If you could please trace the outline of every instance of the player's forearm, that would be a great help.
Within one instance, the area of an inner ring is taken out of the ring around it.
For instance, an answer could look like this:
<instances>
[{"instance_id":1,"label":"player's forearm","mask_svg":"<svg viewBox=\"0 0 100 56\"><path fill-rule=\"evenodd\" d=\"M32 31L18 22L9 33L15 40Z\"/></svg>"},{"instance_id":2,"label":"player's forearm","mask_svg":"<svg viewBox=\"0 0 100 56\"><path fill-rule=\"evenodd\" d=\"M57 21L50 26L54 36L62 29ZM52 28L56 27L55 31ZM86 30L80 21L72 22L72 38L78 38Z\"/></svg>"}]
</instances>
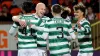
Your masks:
<instances>
[{"instance_id":1,"label":"player's forearm","mask_svg":"<svg viewBox=\"0 0 100 56\"><path fill-rule=\"evenodd\" d=\"M31 28L39 31L44 31L44 27L41 27L33 25L32 24Z\"/></svg>"},{"instance_id":2,"label":"player's forearm","mask_svg":"<svg viewBox=\"0 0 100 56\"><path fill-rule=\"evenodd\" d=\"M42 34L42 38L46 40L48 37L48 32L47 34L46 32Z\"/></svg>"},{"instance_id":3,"label":"player's forearm","mask_svg":"<svg viewBox=\"0 0 100 56\"><path fill-rule=\"evenodd\" d=\"M10 35L14 35L18 27L16 24L13 24L10 29L9 32Z\"/></svg>"},{"instance_id":4,"label":"player's forearm","mask_svg":"<svg viewBox=\"0 0 100 56\"><path fill-rule=\"evenodd\" d=\"M76 39L76 36L74 31L71 27L71 29L69 29L69 33L72 38L72 39Z\"/></svg>"},{"instance_id":5,"label":"player's forearm","mask_svg":"<svg viewBox=\"0 0 100 56\"><path fill-rule=\"evenodd\" d=\"M20 22L20 18L19 20L18 16L14 16L13 15L12 20L16 22Z\"/></svg>"},{"instance_id":6,"label":"player's forearm","mask_svg":"<svg viewBox=\"0 0 100 56\"><path fill-rule=\"evenodd\" d=\"M84 33L90 33L91 31L92 30L88 27L86 27L84 31L86 32Z\"/></svg>"},{"instance_id":7,"label":"player's forearm","mask_svg":"<svg viewBox=\"0 0 100 56\"><path fill-rule=\"evenodd\" d=\"M72 39L76 39L76 35L73 33L69 34L71 35Z\"/></svg>"}]
</instances>

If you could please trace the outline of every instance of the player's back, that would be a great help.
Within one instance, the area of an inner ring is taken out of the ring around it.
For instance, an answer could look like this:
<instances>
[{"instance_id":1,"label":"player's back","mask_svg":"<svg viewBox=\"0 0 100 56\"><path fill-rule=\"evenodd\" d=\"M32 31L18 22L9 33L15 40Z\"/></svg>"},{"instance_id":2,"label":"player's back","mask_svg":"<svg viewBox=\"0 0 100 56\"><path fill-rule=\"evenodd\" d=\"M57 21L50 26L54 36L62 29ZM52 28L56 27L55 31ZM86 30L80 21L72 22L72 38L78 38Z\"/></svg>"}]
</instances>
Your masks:
<instances>
[{"instance_id":1,"label":"player's back","mask_svg":"<svg viewBox=\"0 0 100 56\"><path fill-rule=\"evenodd\" d=\"M38 25L39 19L35 18L34 19L34 15L23 15L19 18L22 20L27 22L27 26L23 28L20 28L19 26L18 37L18 41L19 41L18 45L19 43L18 48L21 49L34 48L38 47L37 46L35 37L36 39L36 36L34 36L36 31L36 30L30 28L29 25L32 24Z\"/></svg>"},{"instance_id":2,"label":"player's back","mask_svg":"<svg viewBox=\"0 0 100 56\"><path fill-rule=\"evenodd\" d=\"M71 26L71 22L63 19L64 18L52 18L52 19L48 21L46 27L50 28L49 29L49 47L51 56L56 55L61 55L66 54L70 52L68 43L67 36L69 35L68 30L69 30Z\"/></svg>"},{"instance_id":3,"label":"player's back","mask_svg":"<svg viewBox=\"0 0 100 56\"><path fill-rule=\"evenodd\" d=\"M50 31L49 32L49 36L55 36L52 38L65 38L69 35L68 31L71 27L71 22L63 19L64 18L53 18L47 22L47 27L48 27Z\"/></svg>"}]
</instances>

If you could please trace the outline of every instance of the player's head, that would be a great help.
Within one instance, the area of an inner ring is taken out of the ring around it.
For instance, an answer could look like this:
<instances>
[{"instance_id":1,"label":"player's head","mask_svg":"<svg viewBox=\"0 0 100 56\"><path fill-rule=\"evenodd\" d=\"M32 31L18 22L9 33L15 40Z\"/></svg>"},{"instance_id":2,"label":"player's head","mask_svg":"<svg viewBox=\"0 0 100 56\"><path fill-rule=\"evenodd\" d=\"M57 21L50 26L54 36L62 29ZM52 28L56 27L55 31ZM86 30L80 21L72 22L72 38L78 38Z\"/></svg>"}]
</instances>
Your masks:
<instances>
[{"instance_id":1,"label":"player's head","mask_svg":"<svg viewBox=\"0 0 100 56\"><path fill-rule=\"evenodd\" d=\"M61 15L62 18L66 19L68 15L69 14L67 10L63 11L63 13Z\"/></svg>"},{"instance_id":2,"label":"player's head","mask_svg":"<svg viewBox=\"0 0 100 56\"><path fill-rule=\"evenodd\" d=\"M62 12L62 7L58 4L56 4L51 7L52 15L59 14L63 13Z\"/></svg>"},{"instance_id":3,"label":"player's head","mask_svg":"<svg viewBox=\"0 0 100 56\"><path fill-rule=\"evenodd\" d=\"M86 12L85 6L81 5L76 5L75 7L74 5L74 10L75 18L81 19L79 18L85 17L85 10Z\"/></svg>"},{"instance_id":4,"label":"player's head","mask_svg":"<svg viewBox=\"0 0 100 56\"><path fill-rule=\"evenodd\" d=\"M34 7L33 3L29 2L24 2L22 6L22 10L26 13L30 13L34 8Z\"/></svg>"},{"instance_id":5,"label":"player's head","mask_svg":"<svg viewBox=\"0 0 100 56\"><path fill-rule=\"evenodd\" d=\"M44 3L38 3L36 6L36 14L39 16L37 17L41 17L40 18L44 16L46 9L46 7Z\"/></svg>"},{"instance_id":6,"label":"player's head","mask_svg":"<svg viewBox=\"0 0 100 56\"><path fill-rule=\"evenodd\" d=\"M67 7L63 8L63 11L61 15L62 18L66 19L69 14L71 13L71 9Z\"/></svg>"}]
</instances>

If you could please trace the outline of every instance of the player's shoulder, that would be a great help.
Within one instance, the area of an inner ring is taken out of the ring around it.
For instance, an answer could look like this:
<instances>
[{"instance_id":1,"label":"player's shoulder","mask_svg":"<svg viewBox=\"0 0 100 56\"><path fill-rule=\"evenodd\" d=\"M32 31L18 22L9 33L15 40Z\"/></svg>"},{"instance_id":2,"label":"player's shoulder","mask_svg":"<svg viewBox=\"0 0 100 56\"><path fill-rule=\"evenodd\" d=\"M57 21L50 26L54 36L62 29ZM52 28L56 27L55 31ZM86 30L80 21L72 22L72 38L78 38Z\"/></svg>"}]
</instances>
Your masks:
<instances>
[{"instance_id":1,"label":"player's shoulder","mask_svg":"<svg viewBox=\"0 0 100 56\"><path fill-rule=\"evenodd\" d=\"M49 18L47 16L43 16L43 18Z\"/></svg>"},{"instance_id":2,"label":"player's shoulder","mask_svg":"<svg viewBox=\"0 0 100 56\"><path fill-rule=\"evenodd\" d=\"M65 18L65 22L71 22L71 20L66 20Z\"/></svg>"},{"instance_id":3,"label":"player's shoulder","mask_svg":"<svg viewBox=\"0 0 100 56\"><path fill-rule=\"evenodd\" d=\"M33 17L35 17L35 14L32 14Z\"/></svg>"},{"instance_id":4,"label":"player's shoulder","mask_svg":"<svg viewBox=\"0 0 100 56\"><path fill-rule=\"evenodd\" d=\"M85 17L81 22L81 24L90 24L90 23Z\"/></svg>"},{"instance_id":5,"label":"player's shoulder","mask_svg":"<svg viewBox=\"0 0 100 56\"><path fill-rule=\"evenodd\" d=\"M41 19L50 20L50 18L46 16L42 16L44 17Z\"/></svg>"},{"instance_id":6,"label":"player's shoulder","mask_svg":"<svg viewBox=\"0 0 100 56\"><path fill-rule=\"evenodd\" d=\"M16 15L12 16L12 18L20 18L22 16L20 15Z\"/></svg>"},{"instance_id":7,"label":"player's shoulder","mask_svg":"<svg viewBox=\"0 0 100 56\"><path fill-rule=\"evenodd\" d=\"M52 19L51 19L46 22L48 22L52 21Z\"/></svg>"}]
</instances>

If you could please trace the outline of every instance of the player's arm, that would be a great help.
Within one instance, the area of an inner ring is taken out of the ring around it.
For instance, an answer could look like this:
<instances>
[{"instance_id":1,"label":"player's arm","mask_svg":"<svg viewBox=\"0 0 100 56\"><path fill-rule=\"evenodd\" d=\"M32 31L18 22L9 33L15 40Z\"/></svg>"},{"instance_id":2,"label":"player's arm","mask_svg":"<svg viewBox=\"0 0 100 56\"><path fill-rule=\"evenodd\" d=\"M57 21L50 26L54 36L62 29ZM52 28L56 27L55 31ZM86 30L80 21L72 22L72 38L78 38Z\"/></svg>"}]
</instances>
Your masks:
<instances>
[{"instance_id":1,"label":"player's arm","mask_svg":"<svg viewBox=\"0 0 100 56\"><path fill-rule=\"evenodd\" d=\"M42 31L49 30L47 28L34 25L29 26L33 29L40 31Z\"/></svg>"},{"instance_id":2,"label":"player's arm","mask_svg":"<svg viewBox=\"0 0 100 56\"><path fill-rule=\"evenodd\" d=\"M21 20L20 17L22 16L18 15L17 16L13 16L12 19L15 23L19 24L21 27L25 27L26 26L26 22Z\"/></svg>"},{"instance_id":3,"label":"player's arm","mask_svg":"<svg viewBox=\"0 0 100 56\"><path fill-rule=\"evenodd\" d=\"M46 28L47 23L46 25L45 23L44 27L40 27L35 25L31 25L31 28L39 31L43 31L43 34L42 35L43 39L47 39L48 37L49 32L48 34L49 30L47 26Z\"/></svg>"},{"instance_id":4,"label":"player's arm","mask_svg":"<svg viewBox=\"0 0 100 56\"><path fill-rule=\"evenodd\" d=\"M13 15L12 20L15 22L20 22L22 20L18 19L21 17L18 15L14 16Z\"/></svg>"},{"instance_id":5,"label":"player's arm","mask_svg":"<svg viewBox=\"0 0 100 56\"><path fill-rule=\"evenodd\" d=\"M45 27L45 31L43 32L42 36L45 40L48 39L49 35L49 29L48 24L44 24L46 25L43 27Z\"/></svg>"},{"instance_id":6,"label":"player's arm","mask_svg":"<svg viewBox=\"0 0 100 56\"><path fill-rule=\"evenodd\" d=\"M49 35L48 36L49 33L48 32L44 32L42 35L43 39L47 40L45 39L47 39Z\"/></svg>"},{"instance_id":7,"label":"player's arm","mask_svg":"<svg viewBox=\"0 0 100 56\"><path fill-rule=\"evenodd\" d=\"M14 37L15 37L15 40L18 40L18 31Z\"/></svg>"},{"instance_id":8,"label":"player's arm","mask_svg":"<svg viewBox=\"0 0 100 56\"><path fill-rule=\"evenodd\" d=\"M18 27L14 22L9 31L9 34L14 36L16 31L18 28Z\"/></svg>"},{"instance_id":9,"label":"player's arm","mask_svg":"<svg viewBox=\"0 0 100 56\"><path fill-rule=\"evenodd\" d=\"M44 25L44 26L41 27L42 26L37 26L33 24L29 26L32 27L30 28L40 31L45 31L46 30L47 32L48 28L46 28L45 29L45 25L48 25L46 23L48 22L46 22ZM39 23L40 23L40 22L39 21ZM41 21L41 23L42 23L42 22Z\"/></svg>"},{"instance_id":10,"label":"player's arm","mask_svg":"<svg viewBox=\"0 0 100 56\"><path fill-rule=\"evenodd\" d=\"M73 42L78 43L75 45L79 46L79 43L77 38L76 37L74 30L72 28L71 22L68 27L70 29L68 31L72 39L71 38L71 42Z\"/></svg>"},{"instance_id":11,"label":"player's arm","mask_svg":"<svg viewBox=\"0 0 100 56\"><path fill-rule=\"evenodd\" d=\"M87 32L87 34L91 32L91 28L89 23L87 22L85 22L81 25L80 23L76 23L78 24L78 28L82 31L85 31L86 34Z\"/></svg>"},{"instance_id":12,"label":"player's arm","mask_svg":"<svg viewBox=\"0 0 100 56\"><path fill-rule=\"evenodd\" d=\"M72 39L76 39L76 36L73 29L72 28L71 22L69 22L70 24L68 26L69 31L68 29L68 31L70 35L72 38Z\"/></svg>"}]
</instances>

